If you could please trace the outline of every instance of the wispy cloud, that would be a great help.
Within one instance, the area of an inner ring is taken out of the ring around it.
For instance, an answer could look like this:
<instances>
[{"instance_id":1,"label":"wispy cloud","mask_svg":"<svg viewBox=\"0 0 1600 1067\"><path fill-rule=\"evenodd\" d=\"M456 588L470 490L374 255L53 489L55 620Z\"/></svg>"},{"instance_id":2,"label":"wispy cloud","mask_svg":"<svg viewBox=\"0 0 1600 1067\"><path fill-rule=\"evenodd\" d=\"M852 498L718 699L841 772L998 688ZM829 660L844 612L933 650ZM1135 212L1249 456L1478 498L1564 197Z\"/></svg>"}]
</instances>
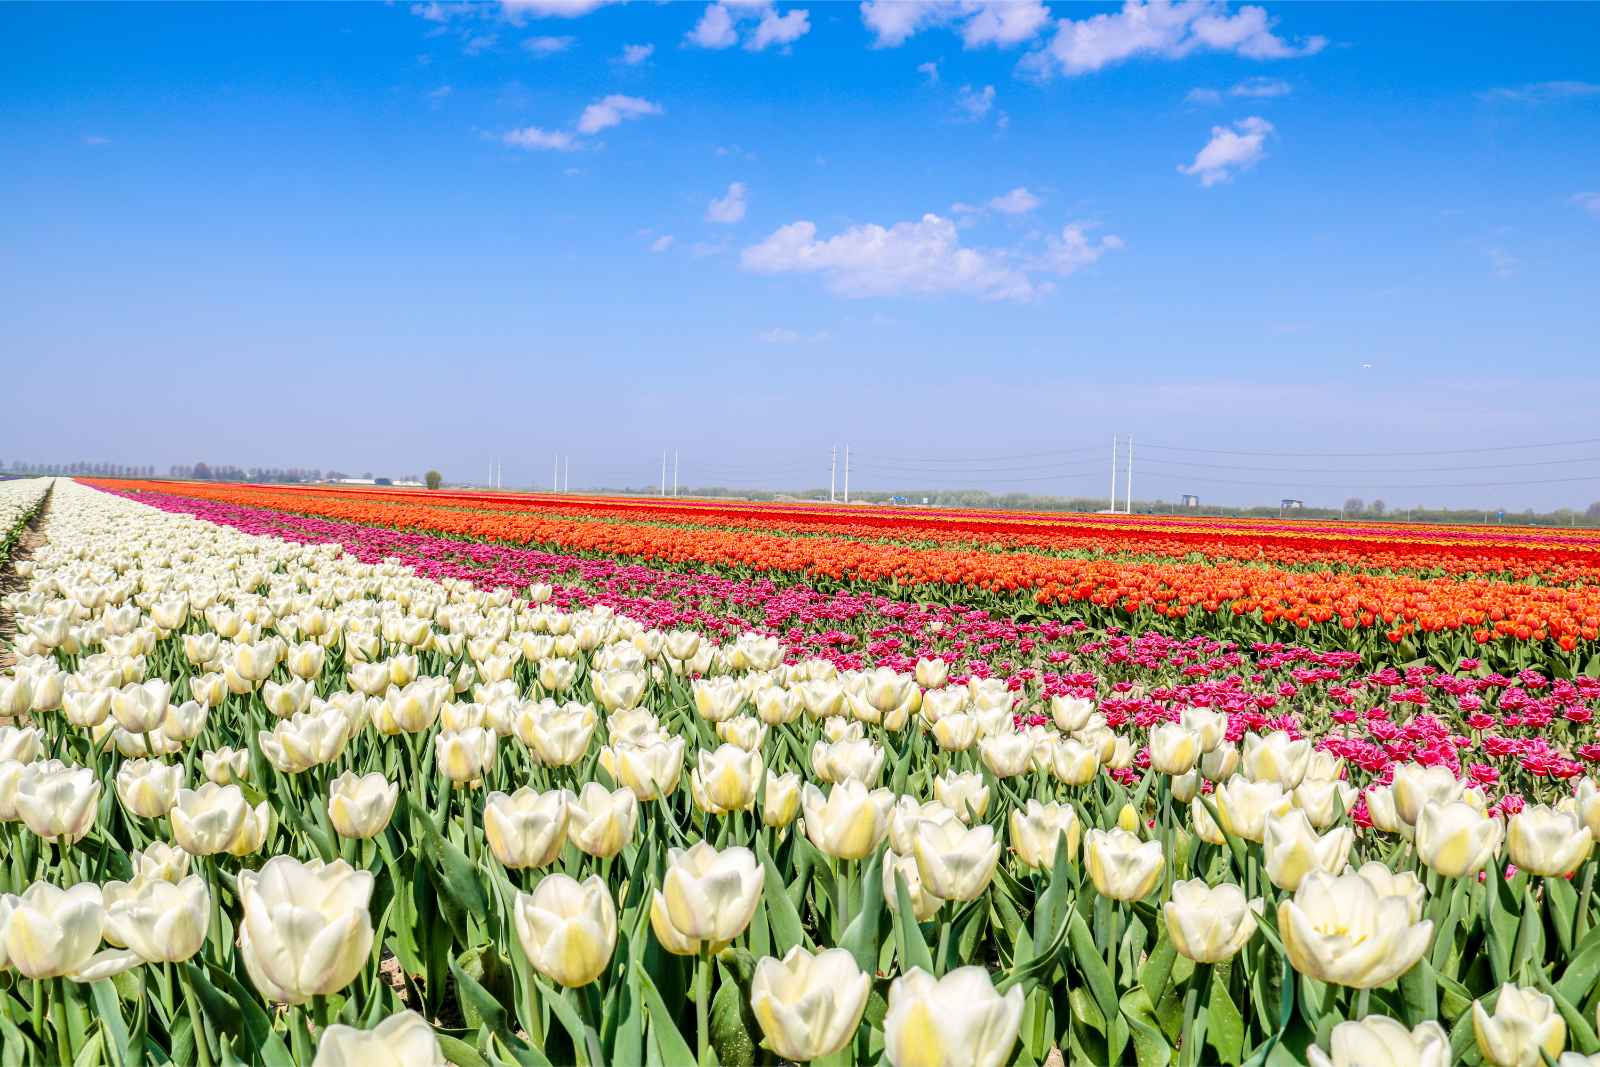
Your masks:
<instances>
[{"instance_id":1,"label":"wispy cloud","mask_svg":"<svg viewBox=\"0 0 1600 1067\"><path fill-rule=\"evenodd\" d=\"M658 237L650 244L649 249L652 253L663 253L669 250L672 246L675 238L671 235L663 235Z\"/></svg>"},{"instance_id":2,"label":"wispy cloud","mask_svg":"<svg viewBox=\"0 0 1600 1067\"><path fill-rule=\"evenodd\" d=\"M590 135L619 125L625 121L663 113L663 108L645 99L619 94L611 94L586 107L576 125L580 133Z\"/></svg>"},{"instance_id":3,"label":"wispy cloud","mask_svg":"<svg viewBox=\"0 0 1600 1067\"><path fill-rule=\"evenodd\" d=\"M1480 98L1489 101L1536 103L1567 99L1591 97L1600 95L1600 83L1571 80L1557 80L1523 84L1519 86L1491 88L1478 94Z\"/></svg>"},{"instance_id":4,"label":"wispy cloud","mask_svg":"<svg viewBox=\"0 0 1600 1067\"><path fill-rule=\"evenodd\" d=\"M1271 98L1287 95L1293 91L1291 84L1282 79L1265 77L1255 77L1239 82L1230 88L1229 95L1236 97Z\"/></svg>"},{"instance_id":5,"label":"wispy cloud","mask_svg":"<svg viewBox=\"0 0 1600 1067\"><path fill-rule=\"evenodd\" d=\"M1031 40L1051 23L1050 12L1042 0L868 0L860 5L861 20L874 35L874 48L897 48L912 36L926 29L949 27L958 31L966 48L990 46L1009 47Z\"/></svg>"},{"instance_id":6,"label":"wispy cloud","mask_svg":"<svg viewBox=\"0 0 1600 1067\"><path fill-rule=\"evenodd\" d=\"M576 44L576 37L568 35L566 36L537 36L526 39L522 42L522 48L531 54L540 57L554 55L571 49Z\"/></svg>"},{"instance_id":7,"label":"wispy cloud","mask_svg":"<svg viewBox=\"0 0 1600 1067\"><path fill-rule=\"evenodd\" d=\"M745 217L747 206L747 189L744 183L736 181L730 184L724 196L712 200L707 207L705 218L709 221L722 224L731 224L739 222Z\"/></svg>"},{"instance_id":8,"label":"wispy cloud","mask_svg":"<svg viewBox=\"0 0 1600 1067\"><path fill-rule=\"evenodd\" d=\"M1220 126L1212 127L1210 140L1197 154L1192 164L1178 166L1180 173L1199 177L1203 186L1208 187L1229 181L1237 174L1254 166L1265 154L1265 139L1275 131L1273 125L1261 117L1251 116L1234 123L1232 127Z\"/></svg>"},{"instance_id":9,"label":"wispy cloud","mask_svg":"<svg viewBox=\"0 0 1600 1067\"><path fill-rule=\"evenodd\" d=\"M995 197L988 201L988 208L1007 215L1021 215L1035 210L1043 201L1024 187L1017 187L1002 195Z\"/></svg>"},{"instance_id":10,"label":"wispy cloud","mask_svg":"<svg viewBox=\"0 0 1600 1067\"><path fill-rule=\"evenodd\" d=\"M110 138L97 134L89 134L82 137L82 143L87 146L102 146L111 143Z\"/></svg>"},{"instance_id":11,"label":"wispy cloud","mask_svg":"<svg viewBox=\"0 0 1600 1067\"><path fill-rule=\"evenodd\" d=\"M655 51L655 46L651 44L625 44L620 59L623 64L629 66L638 66L648 61Z\"/></svg>"},{"instance_id":12,"label":"wispy cloud","mask_svg":"<svg viewBox=\"0 0 1600 1067\"><path fill-rule=\"evenodd\" d=\"M1597 218L1600 218L1600 192L1581 192L1574 195L1570 200L1575 204Z\"/></svg>"},{"instance_id":13,"label":"wispy cloud","mask_svg":"<svg viewBox=\"0 0 1600 1067\"><path fill-rule=\"evenodd\" d=\"M533 126L510 130L500 135L500 140L508 146L532 150L574 151L579 146L577 140L571 132L563 130L547 130Z\"/></svg>"},{"instance_id":14,"label":"wispy cloud","mask_svg":"<svg viewBox=\"0 0 1600 1067\"><path fill-rule=\"evenodd\" d=\"M750 27L744 38L745 50L762 51L773 46L784 49L810 31L808 10L792 8L781 15L771 0L727 0L707 5L696 25L685 35L685 44L717 51L739 44L741 25Z\"/></svg>"},{"instance_id":15,"label":"wispy cloud","mask_svg":"<svg viewBox=\"0 0 1600 1067\"><path fill-rule=\"evenodd\" d=\"M996 93L993 85L986 85L978 90L969 85L963 85L957 94L956 105L959 111L970 121L979 121L989 114L994 105Z\"/></svg>"},{"instance_id":16,"label":"wispy cloud","mask_svg":"<svg viewBox=\"0 0 1600 1067\"><path fill-rule=\"evenodd\" d=\"M1045 275L1070 275L1125 245L1115 234L1096 239L1090 237L1091 224L1075 222L1047 240L1043 254L1033 248L989 249L963 245L955 222L930 212L919 219L886 226L867 224L852 226L830 237L819 237L815 223L805 219L782 226L760 242L742 250L741 268L758 274L817 274L832 293L849 298L908 296L963 295L991 301L1027 301L1054 288Z\"/></svg>"},{"instance_id":17,"label":"wispy cloud","mask_svg":"<svg viewBox=\"0 0 1600 1067\"><path fill-rule=\"evenodd\" d=\"M1097 14L1080 20L1060 19L1048 44L1025 57L1018 69L1022 74L1043 78L1059 73L1071 76L1088 74L1136 58L1175 60L1203 51L1229 52L1249 59L1285 59L1313 55L1325 49L1329 40L1319 34L1294 41L1278 35L1265 9L1250 4L1230 13L1227 5L1219 0L1147 0L1128 0L1118 12Z\"/></svg>"}]
</instances>

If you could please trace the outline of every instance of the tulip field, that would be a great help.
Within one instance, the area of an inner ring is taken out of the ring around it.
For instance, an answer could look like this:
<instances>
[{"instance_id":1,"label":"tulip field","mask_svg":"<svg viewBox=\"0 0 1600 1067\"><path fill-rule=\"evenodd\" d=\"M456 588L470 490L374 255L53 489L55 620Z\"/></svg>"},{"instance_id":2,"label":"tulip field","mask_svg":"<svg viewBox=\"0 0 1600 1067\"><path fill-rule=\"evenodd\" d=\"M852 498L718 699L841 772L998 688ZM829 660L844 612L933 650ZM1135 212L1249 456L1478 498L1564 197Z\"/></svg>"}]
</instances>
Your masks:
<instances>
[{"instance_id":1,"label":"tulip field","mask_svg":"<svg viewBox=\"0 0 1600 1067\"><path fill-rule=\"evenodd\" d=\"M0 483L0 1064L541 1065L859 1064L892 1067L1029 1067L1060 1064L1600 1067L1600 899L1596 899L1600 680L1600 535L1579 531L956 511L584 496L35 479Z\"/></svg>"}]
</instances>

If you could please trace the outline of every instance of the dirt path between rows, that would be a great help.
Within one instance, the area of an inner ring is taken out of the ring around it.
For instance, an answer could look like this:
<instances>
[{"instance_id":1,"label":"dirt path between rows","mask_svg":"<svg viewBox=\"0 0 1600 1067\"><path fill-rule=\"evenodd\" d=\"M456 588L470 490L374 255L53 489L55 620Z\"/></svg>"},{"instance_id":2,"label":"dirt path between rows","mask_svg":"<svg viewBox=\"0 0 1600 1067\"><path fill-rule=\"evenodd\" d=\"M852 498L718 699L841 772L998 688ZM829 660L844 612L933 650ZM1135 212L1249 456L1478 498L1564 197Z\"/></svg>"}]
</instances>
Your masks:
<instances>
[{"instance_id":1,"label":"dirt path between rows","mask_svg":"<svg viewBox=\"0 0 1600 1067\"><path fill-rule=\"evenodd\" d=\"M4 602L6 597L25 588L29 582L16 573L16 564L29 559L48 540L44 527L52 502L54 482L44 496L42 505L35 513L20 536L9 559L0 564L0 672L8 669L16 659L14 652L7 646L15 634L15 621L12 611Z\"/></svg>"}]
</instances>

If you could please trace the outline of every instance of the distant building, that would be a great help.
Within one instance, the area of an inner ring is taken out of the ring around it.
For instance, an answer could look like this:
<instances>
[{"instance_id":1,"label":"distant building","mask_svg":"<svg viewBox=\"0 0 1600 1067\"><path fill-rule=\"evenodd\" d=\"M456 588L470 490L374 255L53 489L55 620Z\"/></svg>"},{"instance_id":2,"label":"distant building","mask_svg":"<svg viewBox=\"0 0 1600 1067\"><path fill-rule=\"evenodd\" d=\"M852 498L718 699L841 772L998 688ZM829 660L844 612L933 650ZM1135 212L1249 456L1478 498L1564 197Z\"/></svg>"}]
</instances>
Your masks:
<instances>
[{"instance_id":1,"label":"distant building","mask_svg":"<svg viewBox=\"0 0 1600 1067\"><path fill-rule=\"evenodd\" d=\"M370 478L344 477L335 479L336 484L367 485L373 485L378 484L378 480L374 478Z\"/></svg>"},{"instance_id":2,"label":"distant building","mask_svg":"<svg viewBox=\"0 0 1600 1067\"><path fill-rule=\"evenodd\" d=\"M1282 498L1280 504L1280 510L1285 511L1302 509L1304 505L1302 500L1289 498Z\"/></svg>"},{"instance_id":3,"label":"distant building","mask_svg":"<svg viewBox=\"0 0 1600 1067\"><path fill-rule=\"evenodd\" d=\"M1181 506L1188 508L1196 508L1200 506L1199 496L1192 494L1182 494Z\"/></svg>"}]
</instances>

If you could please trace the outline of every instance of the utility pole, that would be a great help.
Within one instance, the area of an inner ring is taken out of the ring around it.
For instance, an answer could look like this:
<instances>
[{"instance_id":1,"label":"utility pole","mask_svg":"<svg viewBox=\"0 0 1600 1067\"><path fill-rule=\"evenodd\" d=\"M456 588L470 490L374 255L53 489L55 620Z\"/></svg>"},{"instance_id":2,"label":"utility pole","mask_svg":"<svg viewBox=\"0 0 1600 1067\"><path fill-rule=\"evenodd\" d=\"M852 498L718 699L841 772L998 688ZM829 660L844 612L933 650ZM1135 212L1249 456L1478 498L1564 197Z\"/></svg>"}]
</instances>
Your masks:
<instances>
[{"instance_id":1,"label":"utility pole","mask_svg":"<svg viewBox=\"0 0 1600 1067\"><path fill-rule=\"evenodd\" d=\"M844 450L843 495L843 502L848 504L849 499L850 450L848 445L845 445Z\"/></svg>"},{"instance_id":2,"label":"utility pole","mask_svg":"<svg viewBox=\"0 0 1600 1067\"><path fill-rule=\"evenodd\" d=\"M564 491L570 492L570 453L565 458L564 468L565 472L563 481L564 483Z\"/></svg>"},{"instance_id":3,"label":"utility pole","mask_svg":"<svg viewBox=\"0 0 1600 1067\"><path fill-rule=\"evenodd\" d=\"M1111 459L1111 478L1108 511L1116 513L1115 503L1117 491L1117 466L1119 435L1114 432L1113 437Z\"/></svg>"},{"instance_id":4,"label":"utility pole","mask_svg":"<svg viewBox=\"0 0 1600 1067\"><path fill-rule=\"evenodd\" d=\"M1134 442L1134 436L1130 434L1128 445L1126 489L1127 495L1127 505L1125 512L1131 515L1131 509L1133 482Z\"/></svg>"},{"instance_id":5,"label":"utility pole","mask_svg":"<svg viewBox=\"0 0 1600 1067\"><path fill-rule=\"evenodd\" d=\"M659 495L665 498L666 489L667 451L663 450L661 462L661 477Z\"/></svg>"},{"instance_id":6,"label":"utility pole","mask_svg":"<svg viewBox=\"0 0 1600 1067\"><path fill-rule=\"evenodd\" d=\"M837 469L838 451L838 447L835 443L830 450L830 493L829 498L830 502L835 502L835 489Z\"/></svg>"},{"instance_id":7,"label":"utility pole","mask_svg":"<svg viewBox=\"0 0 1600 1067\"><path fill-rule=\"evenodd\" d=\"M674 499L678 496L679 462L679 451L675 449L673 453L673 464L672 495Z\"/></svg>"}]
</instances>

